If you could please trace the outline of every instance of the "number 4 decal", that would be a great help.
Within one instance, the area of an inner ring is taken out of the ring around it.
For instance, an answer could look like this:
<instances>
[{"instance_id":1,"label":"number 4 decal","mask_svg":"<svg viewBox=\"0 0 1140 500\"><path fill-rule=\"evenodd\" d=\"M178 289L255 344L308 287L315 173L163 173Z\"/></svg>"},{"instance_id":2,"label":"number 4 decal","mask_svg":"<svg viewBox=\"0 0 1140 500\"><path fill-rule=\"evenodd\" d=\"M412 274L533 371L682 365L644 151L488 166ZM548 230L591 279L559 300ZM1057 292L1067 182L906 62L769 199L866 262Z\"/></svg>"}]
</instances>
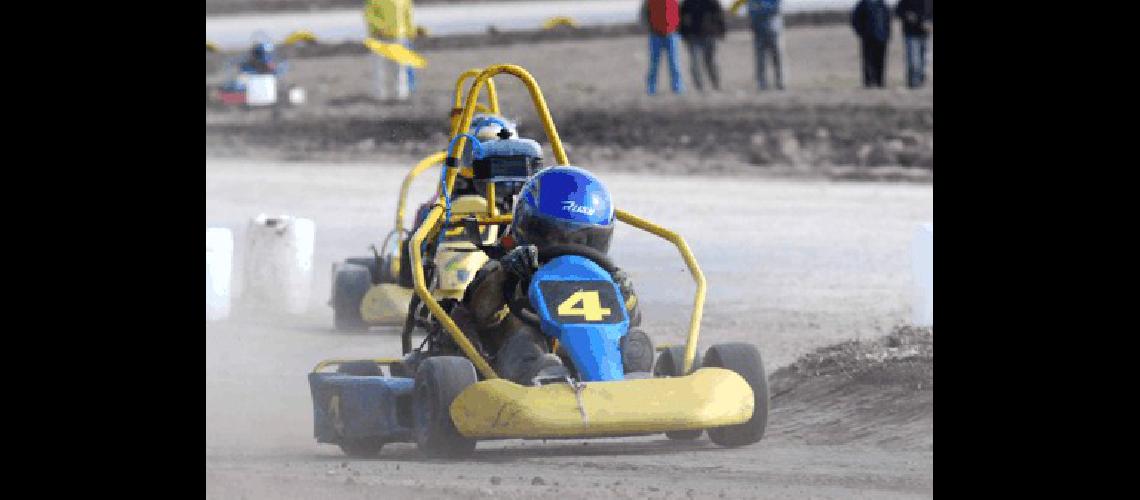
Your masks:
<instances>
[{"instance_id":1,"label":"number 4 decal","mask_svg":"<svg viewBox=\"0 0 1140 500\"><path fill-rule=\"evenodd\" d=\"M582 316L585 321L601 321L611 313L611 309L602 307L598 291L594 290L579 290L573 294L560 304L557 309L558 316ZM576 307L579 303L581 307Z\"/></svg>"}]
</instances>

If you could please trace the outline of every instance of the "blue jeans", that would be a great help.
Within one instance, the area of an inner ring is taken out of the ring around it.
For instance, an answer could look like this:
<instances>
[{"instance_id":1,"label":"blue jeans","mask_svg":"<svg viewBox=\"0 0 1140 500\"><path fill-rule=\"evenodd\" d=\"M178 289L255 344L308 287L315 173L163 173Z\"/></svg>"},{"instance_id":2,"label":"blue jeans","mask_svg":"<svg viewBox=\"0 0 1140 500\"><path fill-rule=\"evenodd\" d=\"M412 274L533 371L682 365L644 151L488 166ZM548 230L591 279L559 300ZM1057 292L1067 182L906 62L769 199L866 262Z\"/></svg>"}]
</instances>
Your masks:
<instances>
[{"instance_id":1,"label":"blue jeans","mask_svg":"<svg viewBox=\"0 0 1140 500\"><path fill-rule=\"evenodd\" d=\"M407 66L406 70L407 72L408 89L410 93L414 92L415 88L414 69L412 66ZM413 43L409 40L402 40L402 44L409 50L414 50Z\"/></svg>"},{"instance_id":2,"label":"blue jeans","mask_svg":"<svg viewBox=\"0 0 1140 500\"><path fill-rule=\"evenodd\" d=\"M782 17L762 18L754 15L751 19L753 34L755 65L757 86L759 90L767 90L769 86L767 75L767 59L771 58L774 72L775 87L780 90L784 89L783 46L781 42L783 27Z\"/></svg>"},{"instance_id":3,"label":"blue jeans","mask_svg":"<svg viewBox=\"0 0 1140 500\"><path fill-rule=\"evenodd\" d=\"M672 91L677 94L684 92L679 65L679 35L675 33L663 36L650 32L649 39L649 50L650 54L647 84L647 91L650 96L656 94L658 62L662 50L666 51Z\"/></svg>"},{"instance_id":4,"label":"blue jeans","mask_svg":"<svg viewBox=\"0 0 1140 500\"><path fill-rule=\"evenodd\" d=\"M907 61L907 75L908 87L915 88L922 86L925 81L926 40L926 36L905 36L905 42Z\"/></svg>"}]
</instances>

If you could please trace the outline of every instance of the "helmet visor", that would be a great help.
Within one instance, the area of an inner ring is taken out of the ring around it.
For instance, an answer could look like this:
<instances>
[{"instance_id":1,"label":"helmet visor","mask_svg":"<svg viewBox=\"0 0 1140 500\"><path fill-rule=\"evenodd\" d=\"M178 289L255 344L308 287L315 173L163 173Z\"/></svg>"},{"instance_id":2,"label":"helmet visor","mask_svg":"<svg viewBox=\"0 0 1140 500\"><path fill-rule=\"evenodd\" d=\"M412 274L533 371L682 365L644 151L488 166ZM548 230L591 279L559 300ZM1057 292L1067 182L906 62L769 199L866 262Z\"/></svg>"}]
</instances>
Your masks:
<instances>
[{"instance_id":1,"label":"helmet visor","mask_svg":"<svg viewBox=\"0 0 1140 500\"><path fill-rule=\"evenodd\" d=\"M516 239L522 244L532 244L541 249L564 244L576 244L589 246L603 253L608 253L613 230L613 225L606 226L555 219L534 215L527 217L523 217L521 221L517 220L514 229Z\"/></svg>"}]
</instances>

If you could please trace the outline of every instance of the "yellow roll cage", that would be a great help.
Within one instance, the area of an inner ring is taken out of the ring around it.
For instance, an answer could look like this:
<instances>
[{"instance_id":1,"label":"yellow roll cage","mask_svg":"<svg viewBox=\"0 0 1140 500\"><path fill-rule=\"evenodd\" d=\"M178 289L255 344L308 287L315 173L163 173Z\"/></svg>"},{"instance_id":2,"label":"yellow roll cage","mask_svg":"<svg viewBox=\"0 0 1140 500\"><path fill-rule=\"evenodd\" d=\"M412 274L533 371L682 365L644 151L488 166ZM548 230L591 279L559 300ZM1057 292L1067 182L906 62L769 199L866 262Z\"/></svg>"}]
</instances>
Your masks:
<instances>
[{"instance_id":1,"label":"yellow roll cage","mask_svg":"<svg viewBox=\"0 0 1140 500\"><path fill-rule=\"evenodd\" d=\"M443 163L446 158L446 152L437 152L429 155L417 163L405 176L402 183L397 205L394 228L385 238L385 243L393 236L399 238L402 233L406 231L404 225L407 196L411 185L418 176L431 167ZM476 68L472 68L461 73L456 81L449 139L457 134L459 121L455 115L462 112L462 92L464 84L467 80L479 76L483 70ZM487 90L488 106L481 103L476 104L476 109L498 115L500 109L497 92L493 81L487 80ZM391 266L396 266L402 257L403 245L398 245ZM495 194L492 187L491 195Z\"/></svg>"},{"instance_id":2,"label":"yellow roll cage","mask_svg":"<svg viewBox=\"0 0 1140 500\"><path fill-rule=\"evenodd\" d=\"M474 347L468 339L433 297L427 288L423 271L422 241L435 236L443 226L444 206L437 201L417 231L412 235L411 256L414 291L478 370L487 379L499 378L487 361ZM479 72L468 92L460 120L452 126L453 138L459 130L465 130L469 127L476 109L476 101L483 86L487 85L492 96L490 79L496 75L506 73L519 78L527 88L544 127L558 165L570 165L541 91L530 72L517 65L501 64L490 66ZM673 231L620 209L615 209L616 218L625 223L665 239L677 247L696 283L696 289L684 356L683 373L690 373L695 359L706 289L705 278L696 260L684 239ZM479 225L511 223L512 214L496 214L493 192L488 192L486 213L474 216ZM453 188L458 169L448 169L445 188L449 191ZM467 215L453 215L448 224L460 224ZM466 137L459 137L456 151L462 151L466 144ZM467 76L471 69L461 75L457 87ZM493 110L497 109L497 97L492 97ZM397 217L403 217L401 208Z\"/></svg>"}]
</instances>

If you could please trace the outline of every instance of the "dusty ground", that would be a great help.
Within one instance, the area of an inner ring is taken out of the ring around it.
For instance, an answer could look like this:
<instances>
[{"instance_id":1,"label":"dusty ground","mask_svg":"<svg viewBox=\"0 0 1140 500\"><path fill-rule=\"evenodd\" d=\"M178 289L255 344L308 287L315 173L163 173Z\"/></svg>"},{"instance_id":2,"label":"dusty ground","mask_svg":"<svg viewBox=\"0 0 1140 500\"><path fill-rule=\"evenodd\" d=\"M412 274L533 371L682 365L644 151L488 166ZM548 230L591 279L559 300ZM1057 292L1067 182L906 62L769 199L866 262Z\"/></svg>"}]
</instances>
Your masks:
<instances>
[{"instance_id":1,"label":"dusty ground","mask_svg":"<svg viewBox=\"0 0 1140 500\"><path fill-rule=\"evenodd\" d=\"M682 71L690 92L683 96L645 96L646 41L641 34L537 42L519 34L466 41L478 46L460 49L444 41L424 41L421 50L430 65L417 74L418 93L407 103L379 103L368 97L370 60L358 46L299 49L286 83L306 87L311 102L302 108L286 110L275 120L267 110L243 111L206 103L206 148L208 157L243 157L294 160L372 160L378 154L411 158L437 150L446 143L446 114L450 110L455 76L463 69L498 63L515 63L527 68L541 85L562 138L570 150L571 161L594 169L686 173L701 172L932 181L933 155L933 64L928 68L930 84L917 92L904 88L903 46L897 35L888 52L888 90L860 89L857 43L848 26L834 25L789 27L786 34L787 92L755 92L750 31L732 31L719 50L723 91L697 93L690 82L688 53L682 55ZM520 120L523 134L546 142L522 85L501 76L499 84L505 114ZM207 55L207 90L225 78L224 61L232 55ZM667 88L666 75L661 74L661 88Z\"/></svg>"},{"instance_id":2,"label":"dusty ground","mask_svg":"<svg viewBox=\"0 0 1140 500\"><path fill-rule=\"evenodd\" d=\"M422 460L411 445L390 445L376 460L351 460L312 439L312 414L305 374L320 358L389 355L400 348L392 328L352 335L332 332L332 310L323 304L329 289L328 270L332 260L363 253L391 224L395 194L407 164L289 163L206 159L206 226L231 227L240 243L247 218L261 211L311 217L317 222L316 276L310 313L297 317L240 311L232 320L206 325L206 489L208 498L452 498L462 496L593 498L881 498L933 496L932 334L909 331L878 341L908 319L911 287L908 252L915 225L934 217L931 184L838 183L602 172L620 207L672 227L686 237L709 279L709 295L702 331L701 350L718 341L749 341L760 346L773 382L773 405L768 436L756 446L728 450L708 442L678 443L655 437L579 441L504 441L480 443L476 458L461 462ZM630 272L642 297L647 329L659 343L682 340L693 286L674 249L658 240L620 227L613 248L614 260ZM423 200L433 189L430 173L414 187L412 200ZM812 351L854 339L862 342Z\"/></svg>"}]
</instances>

